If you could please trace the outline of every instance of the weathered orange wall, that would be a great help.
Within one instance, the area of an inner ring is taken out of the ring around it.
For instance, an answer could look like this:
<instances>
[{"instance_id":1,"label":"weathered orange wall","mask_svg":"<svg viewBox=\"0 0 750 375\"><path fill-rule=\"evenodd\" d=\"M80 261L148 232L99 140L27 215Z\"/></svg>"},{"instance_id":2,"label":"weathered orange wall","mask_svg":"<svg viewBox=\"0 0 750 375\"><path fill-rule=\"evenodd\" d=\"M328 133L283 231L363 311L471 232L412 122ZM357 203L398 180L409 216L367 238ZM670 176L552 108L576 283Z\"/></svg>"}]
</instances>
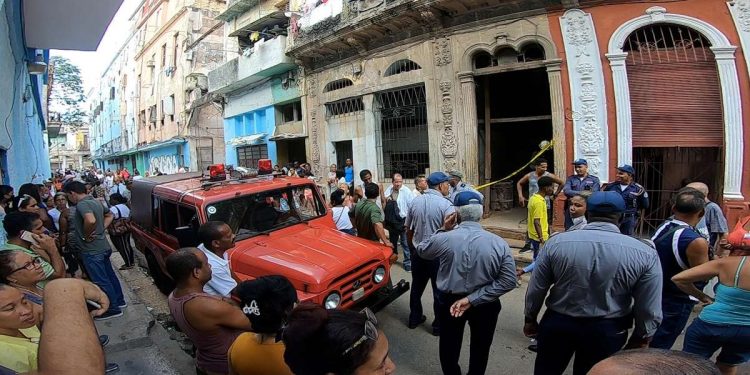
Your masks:
<instances>
[{"instance_id":1,"label":"weathered orange wall","mask_svg":"<svg viewBox=\"0 0 750 375\"><path fill-rule=\"evenodd\" d=\"M582 8L586 12L591 14L599 46L605 85L610 156L609 161L611 167L610 176L599 176L604 183L614 176L614 169L617 165L617 124L613 82L609 60L605 57L611 36L623 23L646 14L647 9L654 6L660 6L666 9L668 13L687 15L701 20L712 25L721 31L737 49L735 55L741 95L741 103L743 110L743 123L750 124L750 80L738 34L725 0L686 0L679 2L658 2L606 5ZM743 124L744 132L743 169L742 191L746 201L723 201L724 210L731 225L740 217L750 213L749 203L750 195L750 149L746 146L750 140L750 132ZM553 39L562 58L565 59L564 46L560 26L561 10L548 13ZM562 74L566 113L570 113L571 97L567 67L564 60ZM571 120L566 119L567 155L573 155L573 125ZM567 166L567 175L572 173L572 166Z\"/></svg>"}]
</instances>

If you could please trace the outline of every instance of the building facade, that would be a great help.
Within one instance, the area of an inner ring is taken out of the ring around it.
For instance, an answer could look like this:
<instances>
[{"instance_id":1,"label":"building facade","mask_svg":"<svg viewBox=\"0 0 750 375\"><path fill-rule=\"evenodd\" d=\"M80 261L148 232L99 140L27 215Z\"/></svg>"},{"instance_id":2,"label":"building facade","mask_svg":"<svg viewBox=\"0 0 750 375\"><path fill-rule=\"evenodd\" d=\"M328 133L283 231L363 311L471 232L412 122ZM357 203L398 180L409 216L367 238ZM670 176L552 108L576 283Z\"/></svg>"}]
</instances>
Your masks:
<instances>
[{"instance_id":1,"label":"building facade","mask_svg":"<svg viewBox=\"0 0 750 375\"><path fill-rule=\"evenodd\" d=\"M613 181L618 164L634 164L637 180L651 192L653 208L644 215L644 233L669 215L669 197L688 180L706 182L732 221L747 212L750 183L744 172L748 155L743 128L750 114L743 110L750 94L747 60L742 48L750 41L750 2L714 0L648 1L523 0L490 5L483 1L331 0L323 3L304 1L290 3L292 17L287 52L304 67L303 106L309 138L308 158L320 173L326 165L342 161L340 155L353 155L356 169L370 168L378 179L387 180L394 171L408 178L434 170L463 170L467 181L477 185L510 176L540 150L540 143L554 139L554 148L545 154L551 168L560 176L572 174L572 159L587 158L591 172L605 181ZM524 175L518 172L510 181L516 181Z\"/></svg>"},{"instance_id":2,"label":"building facade","mask_svg":"<svg viewBox=\"0 0 750 375\"><path fill-rule=\"evenodd\" d=\"M89 128L89 124L83 124L76 126L62 124L59 120L55 113L49 113L47 120L47 131L49 150L49 161L52 173L59 172L63 172L67 169L74 170L83 170L92 165L92 160L90 151Z\"/></svg>"},{"instance_id":3,"label":"building facade","mask_svg":"<svg viewBox=\"0 0 750 375\"><path fill-rule=\"evenodd\" d=\"M220 108L207 95L207 72L223 63L224 56L222 30L223 22L214 19L225 6L224 0L145 0L131 18L131 34L102 76L96 93L92 109L95 125L92 129L92 146L100 167L113 169L126 167L132 171L137 169L141 174L176 173L180 170L202 170L212 163L224 162L223 125Z\"/></svg>"},{"instance_id":4,"label":"building facade","mask_svg":"<svg viewBox=\"0 0 750 375\"><path fill-rule=\"evenodd\" d=\"M286 5L275 1L236 0L230 2L218 18L226 22L225 30L228 54L232 57L223 65L209 73L209 89L212 95L223 97L224 106L223 111L226 154L226 164L255 168L259 159L271 159L273 163L281 165L296 161L303 163L306 159L306 142L307 132L302 121L303 110L300 95L297 64L286 54L289 19L285 13Z\"/></svg>"},{"instance_id":5,"label":"building facade","mask_svg":"<svg viewBox=\"0 0 750 375\"><path fill-rule=\"evenodd\" d=\"M15 0L2 0L0 4L0 73L3 78L0 82L0 91L6 94L5 99L0 104L0 117L4 122L4 129L0 133L0 182L17 187L30 182L39 183L50 176L50 161L48 141L45 134L47 89L46 65L49 61L48 49L95 50L109 22L122 1L35 2Z\"/></svg>"}]
</instances>

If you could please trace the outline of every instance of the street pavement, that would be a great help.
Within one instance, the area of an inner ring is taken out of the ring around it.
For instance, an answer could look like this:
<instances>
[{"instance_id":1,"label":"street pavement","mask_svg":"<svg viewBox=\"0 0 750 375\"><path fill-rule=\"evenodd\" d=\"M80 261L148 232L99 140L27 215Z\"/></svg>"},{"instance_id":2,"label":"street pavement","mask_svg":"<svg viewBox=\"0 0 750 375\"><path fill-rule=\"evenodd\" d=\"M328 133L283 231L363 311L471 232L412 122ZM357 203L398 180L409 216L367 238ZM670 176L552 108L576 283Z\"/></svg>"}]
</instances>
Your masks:
<instances>
[{"instance_id":1,"label":"street pavement","mask_svg":"<svg viewBox=\"0 0 750 375\"><path fill-rule=\"evenodd\" d=\"M101 334L109 334L111 339L106 351L108 361L118 363L121 367L121 374L139 374L190 375L195 373L193 359L185 352L191 348L179 332L175 332L167 321L167 330L159 323L169 319L166 297L158 291L144 270L136 269L119 272L129 305L124 317L96 323ZM388 337L391 356L397 367L396 373L402 375L441 374L438 353L438 338L431 335L431 322L434 318L432 311L432 293L428 286L422 299L427 322L413 330L408 329L406 325L409 312L409 299L408 292L382 310L377 315L380 327ZM508 374L521 375L533 373L535 354L527 349L530 342L522 333L524 300L528 279L525 275L521 286L501 297L502 307L488 365L487 374ZM464 372L468 370L469 329L467 325L460 363ZM411 274L404 272L400 260L392 269L392 277L396 282L402 278L411 281ZM530 261L530 253L518 254L518 249L513 249L519 265ZM111 256L116 269L123 263L118 254ZM740 369L739 374L750 374L750 367L744 366ZM674 347L682 349L682 335ZM512 246L520 246L522 242L509 241ZM566 374L572 373L570 367Z\"/></svg>"}]
</instances>

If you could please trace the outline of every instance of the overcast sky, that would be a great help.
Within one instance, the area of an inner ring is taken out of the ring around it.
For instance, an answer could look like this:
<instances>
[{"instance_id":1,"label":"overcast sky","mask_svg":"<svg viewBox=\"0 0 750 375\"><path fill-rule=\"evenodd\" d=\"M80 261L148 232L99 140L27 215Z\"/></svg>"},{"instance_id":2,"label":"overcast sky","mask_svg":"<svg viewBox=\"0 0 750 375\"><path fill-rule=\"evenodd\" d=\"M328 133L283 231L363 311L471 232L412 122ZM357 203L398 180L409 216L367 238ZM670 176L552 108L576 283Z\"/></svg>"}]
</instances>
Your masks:
<instances>
[{"instance_id":1,"label":"overcast sky","mask_svg":"<svg viewBox=\"0 0 750 375\"><path fill-rule=\"evenodd\" d=\"M114 57L117 52L129 36L128 19L133 13L141 2L140 0L123 0L123 3L109 26L96 52L51 50L51 55L65 57L80 68L86 92L85 95L94 86L104 70Z\"/></svg>"}]
</instances>

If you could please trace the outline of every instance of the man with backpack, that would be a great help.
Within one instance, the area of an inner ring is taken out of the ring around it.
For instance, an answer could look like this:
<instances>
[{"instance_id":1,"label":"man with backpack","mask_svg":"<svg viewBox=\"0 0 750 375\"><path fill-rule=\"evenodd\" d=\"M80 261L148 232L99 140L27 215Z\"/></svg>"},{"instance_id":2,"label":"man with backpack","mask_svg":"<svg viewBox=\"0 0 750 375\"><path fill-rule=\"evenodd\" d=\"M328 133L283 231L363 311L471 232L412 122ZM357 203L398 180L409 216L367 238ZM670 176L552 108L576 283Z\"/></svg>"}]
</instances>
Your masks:
<instances>
[{"instance_id":1,"label":"man with backpack","mask_svg":"<svg viewBox=\"0 0 750 375\"><path fill-rule=\"evenodd\" d=\"M671 281L672 277L684 270L695 267L710 260L710 255L708 243L695 228L704 214L705 204L705 194L693 188L682 188L673 199L673 218L669 219L660 227L652 238L658 254L663 272L663 283L662 302L663 320L650 343L650 347L669 350L683 330L697 301L692 300L690 296L681 290ZM706 284L696 285L701 290Z\"/></svg>"},{"instance_id":2,"label":"man with backpack","mask_svg":"<svg viewBox=\"0 0 750 375\"><path fill-rule=\"evenodd\" d=\"M402 175L398 173L394 173L392 177L392 183L385 191L383 198L383 203L385 218L385 227L389 232L389 239L393 246L393 251L396 256L398 253L398 246L400 243L404 254L403 265L405 272L411 272L411 257L406 234L405 222L408 212L409 206L414 198L414 196L410 189L403 184L403 179Z\"/></svg>"}]
</instances>

